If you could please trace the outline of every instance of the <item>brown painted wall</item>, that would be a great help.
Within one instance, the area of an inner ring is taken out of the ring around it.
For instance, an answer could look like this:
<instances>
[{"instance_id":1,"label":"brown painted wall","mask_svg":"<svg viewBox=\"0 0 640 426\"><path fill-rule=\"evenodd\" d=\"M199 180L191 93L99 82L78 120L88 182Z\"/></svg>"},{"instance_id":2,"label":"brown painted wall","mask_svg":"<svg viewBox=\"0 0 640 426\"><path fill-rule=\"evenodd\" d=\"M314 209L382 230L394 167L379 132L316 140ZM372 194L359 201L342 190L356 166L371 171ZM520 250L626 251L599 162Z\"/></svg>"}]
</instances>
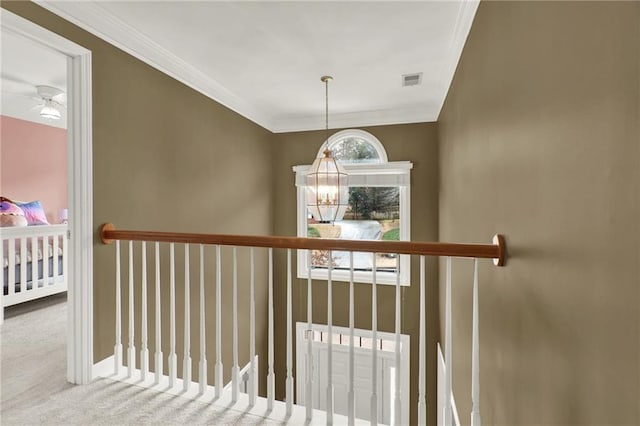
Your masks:
<instances>
[{"instance_id":1,"label":"brown painted wall","mask_svg":"<svg viewBox=\"0 0 640 426\"><path fill-rule=\"evenodd\" d=\"M495 231L506 234L510 257L502 270L483 262L480 274L481 407L483 423L501 425L554 425L567 424L628 425L640 423L640 228L639 40L640 2L481 2L439 122L440 154L440 238L444 241L486 241ZM454 262L454 323L454 390L462 422L469 423L470 403L471 283L469 262Z\"/></svg>"},{"instance_id":2,"label":"brown painted wall","mask_svg":"<svg viewBox=\"0 0 640 426\"><path fill-rule=\"evenodd\" d=\"M92 50L93 64L93 155L94 225L111 222L121 229L146 229L220 233L272 234L271 133L140 61L30 2L3 2L1 6ZM94 359L98 361L113 353L115 330L114 319L114 247L100 245L96 237L94 248ZM225 276L223 324L224 360L227 378L231 365L231 336L228 330L231 324L230 253L225 252L223 266ZM183 249L177 246L177 309L178 373L182 374L183 300ZM258 334L256 343L258 350L266 349L266 275L259 272L257 282L257 306ZM248 317L248 272L240 270L240 318ZM192 251L192 281L191 306L194 311L198 308L197 271L197 252L195 247ZM127 341L127 268L123 262L123 341ZM211 313L207 318L208 358L212 365L214 358L214 319ZM244 321L241 331L240 365L248 362L248 325ZM163 265L163 313L168 316L168 269ZM199 348L196 312L192 316L192 348ZM213 268L208 268L207 293L213 302ZM192 349L194 378L198 373L197 365L199 350ZM169 355L167 327L163 331L163 353ZM258 265L262 271L265 267L265 253L258 253ZM209 383L213 383L213 367L209 367ZM140 287L135 292L135 301L140 301ZM140 324L140 312L136 309L136 323ZM212 251L207 253L207 260L215 259ZM150 283L154 282L153 270L149 272ZM152 304L148 315L156 315ZM149 297L152 301L155 295L151 287ZM155 329L151 323L149 331L152 337ZM139 280L140 268L136 268L136 279ZM123 246L123 260L128 251Z\"/></svg>"},{"instance_id":3,"label":"brown painted wall","mask_svg":"<svg viewBox=\"0 0 640 426\"><path fill-rule=\"evenodd\" d=\"M390 161L412 161L414 166L411 174L411 239L418 241L438 241L437 181L438 177L438 159L437 126L433 123L363 128L378 138L385 147ZM296 192L292 167L296 165L311 164L326 136L324 131L275 134L274 175L275 235L296 236ZM412 269L412 287L403 289L402 332L411 335L411 423L415 424L417 393L419 311L418 306L419 291L417 261L413 260ZM436 369L435 346L437 339L438 306L437 267L435 262L427 260L427 297L428 343L431 350L428 354L428 381L427 392L430 421L435 424L435 379ZM275 334L278 347L285 348L286 306L277 302L286 300L286 253L276 253L276 329L283 332ZM378 324L381 331L394 332L395 298L395 289L391 286L378 286ZM355 327L371 330L371 293L369 284L357 284L355 290L357 306L355 314ZM336 282L333 287L333 299L334 325L348 327L348 283ZM294 321L306 321L307 280L293 280ZM326 324L326 281L314 283L313 300L313 319L315 323ZM284 397L285 357L283 351L276 359L276 372L278 396ZM295 252L293 263L295 269Z\"/></svg>"}]
</instances>

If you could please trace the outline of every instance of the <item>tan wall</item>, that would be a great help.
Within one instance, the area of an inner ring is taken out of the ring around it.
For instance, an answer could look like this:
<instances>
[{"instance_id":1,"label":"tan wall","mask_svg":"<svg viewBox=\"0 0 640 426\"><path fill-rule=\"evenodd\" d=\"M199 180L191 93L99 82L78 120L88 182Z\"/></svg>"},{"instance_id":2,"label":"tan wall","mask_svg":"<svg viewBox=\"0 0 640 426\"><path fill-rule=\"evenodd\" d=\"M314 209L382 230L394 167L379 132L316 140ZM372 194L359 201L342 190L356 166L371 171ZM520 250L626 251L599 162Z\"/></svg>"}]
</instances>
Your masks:
<instances>
[{"instance_id":1,"label":"tan wall","mask_svg":"<svg viewBox=\"0 0 640 426\"><path fill-rule=\"evenodd\" d=\"M255 124L103 41L29 2L3 2L2 7L21 15L91 50L93 63L93 155L94 223L96 227L105 222L112 222L122 229L166 230L220 233L272 234L271 133ZM96 237L94 252L94 359L98 361L114 352L114 247L100 245ZM266 301L265 274L258 274L257 290L258 350L266 349ZM223 325L228 332L231 316L230 253L225 252L223 266L225 274ZM179 260L177 270L178 342L183 342L182 309L184 298L182 264ZM240 274L240 318L248 317L248 285L245 267ZM213 383L214 339L214 318L210 311L208 322L209 383ZM192 317L192 352L195 378L199 359L197 319L195 313ZM240 365L248 362L248 325L244 321L241 332ZM231 365L231 334L224 332L224 358L227 378ZM163 313L168 316L168 272L165 264L163 268ZM191 301L194 311L198 306L197 269L193 267ZM213 268L208 268L207 294L213 299ZM164 327L163 354L169 355L167 327ZM127 268L123 265L124 305L128 301L126 287ZM178 343L178 372L182 372L182 346ZM123 339L127 339L127 316L124 308ZM192 265L198 265L196 248L192 250ZM258 255L258 264L264 270L264 253ZM176 249L178 259L183 259L183 249ZM140 287L135 292L135 300L140 301ZM156 294L151 288L148 295L152 301ZM208 260L215 258L212 250L207 255ZM140 314L137 308L136 323L140 324ZM155 311L151 305L148 315L153 316ZM153 335L152 323L149 332Z\"/></svg>"},{"instance_id":2,"label":"tan wall","mask_svg":"<svg viewBox=\"0 0 640 426\"><path fill-rule=\"evenodd\" d=\"M411 239L419 241L437 241L438 210L437 205L438 152L436 124L432 123L363 128L381 140L388 154L389 161L412 161L414 166L411 172ZM275 134L274 171L275 234L280 235L296 236L296 192L292 166L308 164L312 162L325 138L325 131ZM412 287L403 289L402 332L411 335L411 406L412 424L416 423L415 415L417 397L418 321L419 273L415 260L412 266ZM437 304L438 296L436 263L431 260L427 261L427 313L429 341L428 372L427 403L431 422L435 424L435 345L438 327ZM277 302L286 299L286 253L276 253L276 329L283 331L276 334L276 344L284 350L286 335L286 305ZM394 332L395 291L392 286L378 286L379 330ZM371 286L367 284L357 284L355 290L356 303L355 326L359 328L371 329ZM336 282L333 287L334 325L348 327L348 283ZM293 280L294 321L306 321L307 280ZM314 284L313 299L313 319L315 323L326 324L326 284L320 281ZM284 397L285 357L283 351L276 359L276 370L278 397ZM295 254L293 262L295 269Z\"/></svg>"},{"instance_id":3,"label":"tan wall","mask_svg":"<svg viewBox=\"0 0 640 426\"><path fill-rule=\"evenodd\" d=\"M481 2L439 122L440 154L440 238L444 241L486 241L495 231L506 234L510 256L506 268L498 269L484 262L480 272L481 404L484 425L640 424L640 374L640 224L639 43L640 3L588 2ZM462 422L469 423L470 403L471 284L469 263L455 261L454 292L454 390Z\"/></svg>"}]
</instances>

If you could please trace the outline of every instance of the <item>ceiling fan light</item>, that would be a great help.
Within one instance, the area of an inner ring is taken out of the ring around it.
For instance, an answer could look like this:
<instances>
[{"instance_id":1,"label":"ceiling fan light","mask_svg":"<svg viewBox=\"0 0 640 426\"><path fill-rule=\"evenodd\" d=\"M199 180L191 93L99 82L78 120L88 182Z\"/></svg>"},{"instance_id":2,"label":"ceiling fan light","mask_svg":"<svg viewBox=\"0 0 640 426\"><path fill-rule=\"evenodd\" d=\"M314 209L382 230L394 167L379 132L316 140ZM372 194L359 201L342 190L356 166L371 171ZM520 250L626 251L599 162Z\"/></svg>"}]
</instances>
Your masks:
<instances>
[{"instance_id":1,"label":"ceiling fan light","mask_svg":"<svg viewBox=\"0 0 640 426\"><path fill-rule=\"evenodd\" d=\"M61 118L61 114L59 110L54 106L50 104L45 104L45 106L41 109L40 114L40 116L46 119L56 120L60 120Z\"/></svg>"}]
</instances>

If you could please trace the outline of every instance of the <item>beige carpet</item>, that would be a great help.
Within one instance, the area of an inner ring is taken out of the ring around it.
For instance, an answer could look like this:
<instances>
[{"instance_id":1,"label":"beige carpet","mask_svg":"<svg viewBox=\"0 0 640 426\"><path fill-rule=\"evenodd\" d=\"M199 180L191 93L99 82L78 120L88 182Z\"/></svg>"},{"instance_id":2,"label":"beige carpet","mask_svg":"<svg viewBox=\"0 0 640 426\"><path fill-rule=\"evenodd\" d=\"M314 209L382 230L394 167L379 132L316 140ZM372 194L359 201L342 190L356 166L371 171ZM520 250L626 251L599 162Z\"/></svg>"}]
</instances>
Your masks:
<instances>
[{"instance_id":1,"label":"beige carpet","mask_svg":"<svg viewBox=\"0 0 640 426\"><path fill-rule=\"evenodd\" d=\"M223 425L232 424L278 424L259 417L201 403L102 378L84 386L74 386L66 383L66 295L59 295L9 308L5 311L5 323L1 326L0 415L1 425L141 425L145 424L184 425L207 424Z\"/></svg>"}]
</instances>

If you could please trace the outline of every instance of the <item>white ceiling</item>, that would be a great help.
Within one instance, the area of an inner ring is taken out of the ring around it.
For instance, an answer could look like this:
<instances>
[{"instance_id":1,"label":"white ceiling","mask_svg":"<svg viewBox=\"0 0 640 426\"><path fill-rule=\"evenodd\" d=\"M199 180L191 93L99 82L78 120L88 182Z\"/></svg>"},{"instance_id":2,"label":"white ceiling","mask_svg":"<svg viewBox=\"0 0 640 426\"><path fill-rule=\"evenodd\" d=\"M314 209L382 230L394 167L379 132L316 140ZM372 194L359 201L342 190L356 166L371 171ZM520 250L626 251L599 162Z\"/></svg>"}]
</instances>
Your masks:
<instances>
[{"instance_id":1,"label":"white ceiling","mask_svg":"<svg viewBox=\"0 0 640 426\"><path fill-rule=\"evenodd\" d=\"M58 88L66 93L67 84L66 75L67 70L66 57L60 53L49 49L28 39L3 30L0 39L1 60L0 65L0 113L3 115L61 128L66 128L66 110L61 108L62 119L58 120L53 120L42 118L39 113L42 100L37 96L36 85L45 85Z\"/></svg>"},{"instance_id":2,"label":"white ceiling","mask_svg":"<svg viewBox=\"0 0 640 426\"><path fill-rule=\"evenodd\" d=\"M452 78L478 4L478 0L466 1L380 1L372 2L350 1L284 1L280 2L212 1L86 1L82 2L36 1L41 5L97 35L274 132L318 129L324 127L324 86L319 77L327 73L335 78L330 85L330 127L354 127L368 125L436 121ZM423 72L422 85L413 87L401 87L401 75Z\"/></svg>"}]
</instances>

